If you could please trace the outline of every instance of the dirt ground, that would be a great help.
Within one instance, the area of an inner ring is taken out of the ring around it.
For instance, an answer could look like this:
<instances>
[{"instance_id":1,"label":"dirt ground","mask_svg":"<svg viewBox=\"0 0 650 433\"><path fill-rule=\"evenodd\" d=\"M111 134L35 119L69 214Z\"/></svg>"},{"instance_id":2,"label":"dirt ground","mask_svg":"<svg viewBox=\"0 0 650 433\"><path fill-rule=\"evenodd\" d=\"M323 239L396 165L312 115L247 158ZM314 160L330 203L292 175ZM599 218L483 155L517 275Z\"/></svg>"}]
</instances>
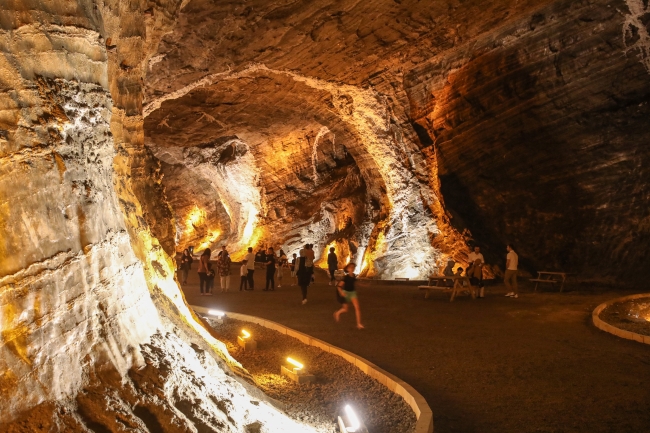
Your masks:
<instances>
[{"instance_id":1,"label":"dirt ground","mask_svg":"<svg viewBox=\"0 0 650 433\"><path fill-rule=\"evenodd\" d=\"M327 285L324 274L318 274L317 283L310 288L308 304L301 305L300 288L285 285L273 292L262 292L263 271L256 270L256 291L239 293L234 271L231 292L207 297L198 296L198 277L194 268L184 291L189 303L267 318L308 334L360 355L411 384L426 398L434 413L434 428L437 433L458 432L540 432L650 432L650 346L619 338L594 328L590 316L593 309L606 300L634 293L620 290L600 290L568 285L562 294L552 292L532 293L532 287L520 280L520 299L506 298L504 286L488 287L486 298L474 300L462 296L451 304L444 293L434 294L428 299L415 287L361 283L358 289L365 330L355 330L353 314L344 315L337 325L331 315L337 307L333 287ZM647 292L647 288L639 288L636 293Z\"/></svg>"}]
</instances>

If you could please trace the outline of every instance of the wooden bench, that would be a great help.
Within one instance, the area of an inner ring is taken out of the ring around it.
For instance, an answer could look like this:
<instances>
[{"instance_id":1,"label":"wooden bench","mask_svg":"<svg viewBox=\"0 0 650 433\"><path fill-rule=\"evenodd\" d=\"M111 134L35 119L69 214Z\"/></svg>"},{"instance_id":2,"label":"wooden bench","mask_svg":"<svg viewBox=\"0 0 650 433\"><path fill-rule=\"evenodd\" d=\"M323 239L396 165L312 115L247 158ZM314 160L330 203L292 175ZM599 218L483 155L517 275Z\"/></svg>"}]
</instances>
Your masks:
<instances>
[{"instance_id":1,"label":"wooden bench","mask_svg":"<svg viewBox=\"0 0 650 433\"><path fill-rule=\"evenodd\" d=\"M435 290L451 291L450 302L452 302L459 293L465 290L469 290L472 299L476 299L476 287L471 285L469 277L465 276L430 276L428 280L428 285L417 286L419 290L426 290L425 299L429 298L430 291ZM454 281L453 287L443 285L441 287L440 283L446 283L449 279ZM463 282L467 282L467 286L463 286ZM435 281L435 285L431 283Z\"/></svg>"},{"instance_id":2,"label":"wooden bench","mask_svg":"<svg viewBox=\"0 0 650 433\"><path fill-rule=\"evenodd\" d=\"M554 284L560 283L560 292L563 292L563 287L567 277L568 273L564 272L556 272L542 271L538 271L538 276L534 279L530 279L531 282L536 282L534 291L536 291L539 283Z\"/></svg>"}]
</instances>

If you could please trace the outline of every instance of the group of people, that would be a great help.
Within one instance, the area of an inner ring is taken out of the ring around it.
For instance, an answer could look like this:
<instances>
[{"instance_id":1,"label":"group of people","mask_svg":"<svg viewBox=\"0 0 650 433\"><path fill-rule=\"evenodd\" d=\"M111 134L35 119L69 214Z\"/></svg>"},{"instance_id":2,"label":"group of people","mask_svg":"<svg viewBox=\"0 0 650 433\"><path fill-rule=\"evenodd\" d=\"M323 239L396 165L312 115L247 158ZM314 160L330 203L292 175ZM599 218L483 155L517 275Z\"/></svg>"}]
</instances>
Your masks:
<instances>
[{"instance_id":1,"label":"group of people","mask_svg":"<svg viewBox=\"0 0 650 433\"><path fill-rule=\"evenodd\" d=\"M263 249L253 254L253 248L249 247L240 267L240 291L254 290L255 285L254 281L255 263L261 263L265 267L266 277L265 291L275 291L275 277L278 277L278 287L281 287L284 274L283 270L287 268L291 270L291 276L301 289L303 306L307 303L308 288L314 281L314 266L315 254L313 244L305 244L298 254L293 254L290 262L282 249L277 255L271 246L262 254ZM348 304L352 304L355 310L358 329L362 329L361 314L355 287L356 276L354 272L356 266L352 263L345 266L343 275L335 275L338 268L338 259L334 248L330 248L327 261L330 278L330 285L334 284L336 288L336 297L341 306L334 314L334 318L338 323L340 315L348 311ZM200 282L200 296L211 296L216 276L218 273L221 292L229 292L231 268L232 261L225 245L221 247L214 268L211 260L212 251L208 248L203 252L199 259L198 273ZM181 283L186 284L193 260L190 250L185 248L180 260Z\"/></svg>"},{"instance_id":2,"label":"group of people","mask_svg":"<svg viewBox=\"0 0 650 433\"><path fill-rule=\"evenodd\" d=\"M217 273L219 276L220 288L222 292L228 292L230 284L231 266L232 261L226 247L222 245L222 249L218 254L215 265L210 261L212 253L210 249L206 248L199 259L198 272L200 283L200 292L201 296L211 296L214 283ZM181 283L186 284L193 260L192 255L188 249L184 249L180 262L181 278Z\"/></svg>"},{"instance_id":3,"label":"group of people","mask_svg":"<svg viewBox=\"0 0 650 433\"><path fill-rule=\"evenodd\" d=\"M478 296L482 298L485 296L483 280L483 268L485 264L485 259L480 251L480 247L475 246L468 256L468 267L465 274L470 280L470 284L479 287L479 292ZM518 257L513 244L507 244L506 268L504 282L508 291L505 296L514 298L518 298L517 272L518 266ZM444 276L462 276L464 270L461 266L454 270L455 262L450 258L443 272ZM449 280L447 284L453 287L453 281Z\"/></svg>"}]
</instances>

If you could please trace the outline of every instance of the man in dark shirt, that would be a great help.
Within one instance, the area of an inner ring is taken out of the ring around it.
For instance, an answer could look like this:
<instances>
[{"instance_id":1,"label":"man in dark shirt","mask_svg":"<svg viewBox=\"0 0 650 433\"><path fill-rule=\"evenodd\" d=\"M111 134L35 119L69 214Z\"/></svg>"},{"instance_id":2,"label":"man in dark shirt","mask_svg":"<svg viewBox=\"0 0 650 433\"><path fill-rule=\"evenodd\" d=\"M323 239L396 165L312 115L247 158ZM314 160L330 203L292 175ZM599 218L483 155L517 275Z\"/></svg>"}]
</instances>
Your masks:
<instances>
[{"instance_id":1,"label":"man in dark shirt","mask_svg":"<svg viewBox=\"0 0 650 433\"><path fill-rule=\"evenodd\" d=\"M273 248L268 248L265 260L266 268L266 286L265 291L271 290L272 292L274 289L274 277L276 269L276 257ZM271 288L269 290L269 284Z\"/></svg>"},{"instance_id":2,"label":"man in dark shirt","mask_svg":"<svg viewBox=\"0 0 650 433\"><path fill-rule=\"evenodd\" d=\"M327 262L328 264L328 268L330 275L330 280L329 285L332 285L335 279L335 272L338 268L338 259L336 254L335 253L335 248L331 247L329 251Z\"/></svg>"}]
</instances>

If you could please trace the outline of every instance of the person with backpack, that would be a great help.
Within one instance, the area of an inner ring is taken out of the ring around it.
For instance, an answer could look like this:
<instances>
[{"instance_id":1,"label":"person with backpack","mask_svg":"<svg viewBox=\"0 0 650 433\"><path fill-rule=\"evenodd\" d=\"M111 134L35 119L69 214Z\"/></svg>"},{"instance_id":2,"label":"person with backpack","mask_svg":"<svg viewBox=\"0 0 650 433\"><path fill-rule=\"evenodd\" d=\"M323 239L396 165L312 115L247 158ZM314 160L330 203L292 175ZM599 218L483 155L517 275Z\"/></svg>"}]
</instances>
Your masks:
<instances>
[{"instance_id":1,"label":"person with backpack","mask_svg":"<svg viewBox=\"0 0 650 433\"><path fill-rule=\"evenodd\" d=\"M212 294L207 292L207 276L209 270L211 251L209 248L206 248L200 257L199 261L198 272L199 277L200 281L200 293L203 297L203 295L210 295ZM206 289L206 291L204 294L204 289Z\"/></svg>"},{"instance_id":2,"label":"person with backpack","mask_svg":"<svg viewBox=\"0 0 650 433\"><path fill-rule=\"evenodd\" d=\"M224 245L218 259L217 264L220 277L220 282L221 292L227 292L229 289L230 278L231 272L231 259Z\"/></svg>"},{"instance_id":3,"label":"person with backpack","mask_svg":"<svg viewBox=\"0 0 650 433\"><path fill-rule=\"evenodd\" d=\"M181 284L186 284L193 259L189 251L189 249L185 249L182 254L180 262L181 276Z\"/></svg>"},{"instance_id":4,"label":"person with backpack","mask_svg":"<svg viewBox=\"0 0 650 433\"><path fill-rule=\"evenodd\" d=\"M335 249L336 248L332 247L329 250L328 259L327 257L328 268L330 275L330 280L329 285L335 284L335 271L338 270L338 259L336 254L335 253Z\"/></svg>"},{"instance_id":5,"label":"person with backpack","mask_svg":"<svg viewBox=\"0 0 650 433\"><path fill-rule=\"evenodd\" d=\"M337 290L339 302L342 304L341 308L334 313L334 318L336 322L339 322L340 316L342 314L348 312L348 304L351 303L355 310L357 329L365 329L361 321L361 313L357 293L355 288L356 276L354 272L356 266L354 263L350 263L344 267L346 274L337 286Z\"/></svg>"}]
</instances>

